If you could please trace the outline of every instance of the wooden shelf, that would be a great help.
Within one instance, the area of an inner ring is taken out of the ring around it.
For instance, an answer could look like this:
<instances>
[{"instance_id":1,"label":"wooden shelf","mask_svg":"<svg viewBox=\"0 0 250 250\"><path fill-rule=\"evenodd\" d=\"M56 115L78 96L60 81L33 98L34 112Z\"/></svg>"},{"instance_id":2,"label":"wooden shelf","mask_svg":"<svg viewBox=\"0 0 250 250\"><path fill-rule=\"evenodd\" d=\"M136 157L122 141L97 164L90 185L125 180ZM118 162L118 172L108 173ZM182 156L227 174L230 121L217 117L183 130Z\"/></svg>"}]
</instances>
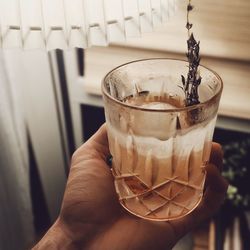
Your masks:
<instances>
[{"instance_id":1,"label":"wooden shelf","mask_svg":"<svg viewBox=\"0 0 250 250\"><path fill-rule=\"evenodd\" d=\"M220 116L230 117L240 119L250 120L250 86L249 82L250 76L250 62L217 58L209 56L204 56L202 59L202 63L217 72L222 77L224 84L224 88L219 111ZM86 66L85 70L84 87L87 94L101 95L101 82L106 73L115 67L126 62L139 59L146 58L166 57L173 58L185 59L184 54L162 51L158 51L146 49L140 49L129 47L113 46L107 47L97 47L86 50L85 56Z\"/></svg>"}]
</instances>

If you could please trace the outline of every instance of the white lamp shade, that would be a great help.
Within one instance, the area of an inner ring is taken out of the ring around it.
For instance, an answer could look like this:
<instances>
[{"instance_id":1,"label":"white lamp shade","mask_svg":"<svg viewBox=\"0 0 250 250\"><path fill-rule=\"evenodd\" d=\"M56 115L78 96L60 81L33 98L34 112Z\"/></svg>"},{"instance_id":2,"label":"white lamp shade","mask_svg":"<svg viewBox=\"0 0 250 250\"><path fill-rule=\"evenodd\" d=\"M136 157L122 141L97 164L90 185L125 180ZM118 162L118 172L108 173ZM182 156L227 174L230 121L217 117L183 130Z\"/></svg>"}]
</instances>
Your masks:
<instances>
[{"instance_id":1,"label":"white lamp shade","mask_svg":"<svg viewBox=\"0 0 250 250\"><path fill-rule=\"evenodd\" d=\"M57 48L64 49L75 47L84 48L94 45L104 46L112 42L118 42L123 41L130 36L138 36L143 32L148 32L152 31L154 27L167 20L175 11L175 0L0 0L0 47L5 48L10 48L17 47L27 49L43 48L49 50Z\"/></svg>"}]
</instances>

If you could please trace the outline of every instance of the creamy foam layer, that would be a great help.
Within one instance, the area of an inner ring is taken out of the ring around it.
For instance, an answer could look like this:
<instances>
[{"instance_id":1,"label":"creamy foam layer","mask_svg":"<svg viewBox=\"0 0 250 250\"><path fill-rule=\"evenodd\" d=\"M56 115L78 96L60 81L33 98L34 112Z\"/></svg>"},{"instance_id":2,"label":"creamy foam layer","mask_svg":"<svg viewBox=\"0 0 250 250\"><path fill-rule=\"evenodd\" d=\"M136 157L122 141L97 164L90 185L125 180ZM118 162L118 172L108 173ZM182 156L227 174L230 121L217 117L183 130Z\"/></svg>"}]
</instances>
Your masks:
<instances>
[{"instance_id":1,"label":"creamy foam layer","mask_svg":"<svg viewBox=\"0 0 250 250\"><path fill-rule=\"evenodd\" d=\"M165 110L176 109L177 107L168 103L158 102L152 102L148 103L145 103L139 106L140 107L150 109Z\"/></svg>"},{"instance_id":2,"label":"creamy foam layer","mask_svg":"<svg viewBox=\"0 0 250 250\"><path fill-rule=\"evenodd\" d=\"M183 135L183 132L176 132L176 137L171 137L166 140L160 140L156 137L150 136L149 137L136 135L132 130L133 129L128 129L128 133L119 131L107 121L108 136L113 138L116 142L124 148L132 148L135 144L138 154L146 155L150 151L155 156L159 158L165 158L174 154L179 155L188 155L192 151L199 151L203 150L206 145L206 141L211 141L215 123L216 121L216 117L208 123L204 123L199 125L195 127L187 133Z\"/></svg>"},{"instance_id":3,"label":"creamy foam layer","mask_svg":"<svg viewBox=\"0 0 250 250\"><path fill-rule=\"evenodd\" d=\"M129 113L121 113L121 127L124 128L124 131L132 129L135 134L142 136L150 136L155 137L161 140L165 140L171 137L175 134L179 121L183 120L183 117L176 112L171 112L171 110L175 110L179 108L183 108L183 101L175 97L165 94L161 95L154 93L149 93L145 92L147 93L141 92L134 96L131 96L125 99L124 102L135 107L142 108L141 110L133 109L129 110ZM164 110L165 112L160 112Z\"/></svg>"}]
</instances>

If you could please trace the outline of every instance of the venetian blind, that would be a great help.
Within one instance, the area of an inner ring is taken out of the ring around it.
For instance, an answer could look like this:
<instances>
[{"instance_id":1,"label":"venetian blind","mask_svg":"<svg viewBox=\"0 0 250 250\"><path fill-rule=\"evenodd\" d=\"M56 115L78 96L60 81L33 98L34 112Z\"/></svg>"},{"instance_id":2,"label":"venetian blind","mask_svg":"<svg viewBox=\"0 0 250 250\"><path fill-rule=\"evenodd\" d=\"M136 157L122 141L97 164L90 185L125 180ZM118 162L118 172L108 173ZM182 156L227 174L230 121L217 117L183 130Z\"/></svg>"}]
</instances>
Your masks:
<instances>
[{"instance_id":1,"label":"venetian blind","mask_svg":"<svg viewBox=\"0 0 250 250\"><path fill-rule=\"evenodd\" d=\"M0 0L0 47L4 48L19 47L27 49L40 48L52 49L57 48L65 49L71 47L80 47L85 48L94 45L106 45L110 42L124 41L126 37L137 36L144 32L152 31L152 29L161 23L167 21L175 9L175 0L73 0Z\"/></svg>"}]
</instances>

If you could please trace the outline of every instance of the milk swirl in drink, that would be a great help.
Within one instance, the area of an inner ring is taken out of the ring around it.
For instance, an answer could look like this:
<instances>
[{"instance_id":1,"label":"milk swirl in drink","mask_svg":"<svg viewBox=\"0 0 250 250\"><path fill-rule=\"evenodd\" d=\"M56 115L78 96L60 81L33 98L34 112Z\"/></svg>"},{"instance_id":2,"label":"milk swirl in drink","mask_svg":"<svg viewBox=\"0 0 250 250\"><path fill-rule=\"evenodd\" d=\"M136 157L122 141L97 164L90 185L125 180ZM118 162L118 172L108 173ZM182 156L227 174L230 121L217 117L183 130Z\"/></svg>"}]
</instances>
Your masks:
<instances>
[{"instance_id":1,"label":"milk swirl in drink","mask_svg":"<svg viewBox=\"0 0 250 250\"><path fill-rule=\"evenodd\" d=\"M108 133L111 154L113 155L113 172L115 179L115 187L122 205L133 214L145 218L159 220L174 219L185 215L190 212L198 205L203 193L203 189L205 178L205 172L204 167L209 157L211 145L211 139L215 122L215 118L208 122L201 123L191 128L180 130L177 129L177 120L185 119L185 117L179 117L175 114L165 116L159 112L154 116L150 113L139 116L132 111L128 116L120 113L120 126L123 130L119 131L107 121ZM143 97L130 98L125 102L140 107L154 110L173 109L178 108L164 101L153 101L156 97L153 98ZM139 126L147 122L147 126ZM142 127L147 130L142 131ZM162 130L166 132L161 134ZM165 129L161 129L163 125Z\"/></svg>"}]
</instances>

